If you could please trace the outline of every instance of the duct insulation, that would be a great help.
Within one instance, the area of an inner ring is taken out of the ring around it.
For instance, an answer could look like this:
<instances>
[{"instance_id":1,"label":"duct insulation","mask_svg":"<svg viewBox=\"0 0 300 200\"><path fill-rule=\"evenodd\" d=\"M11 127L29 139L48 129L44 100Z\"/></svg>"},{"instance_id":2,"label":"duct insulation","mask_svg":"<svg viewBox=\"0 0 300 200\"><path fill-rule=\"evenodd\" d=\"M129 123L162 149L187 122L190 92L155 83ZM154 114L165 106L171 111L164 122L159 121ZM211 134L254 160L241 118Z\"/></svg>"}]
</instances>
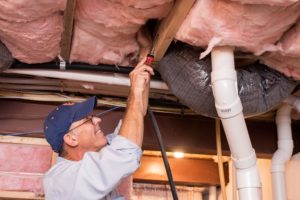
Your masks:
<instances>
[{"instance_id":1,"label":"duct insulation","mask_svg":"<svg viewBox=\"0 0 300 200\"><path fill-rule=\"evenodd\" d=\"M0 41L0 72L4 70L9 68L12 64L14 60L11 53L4 44Z\"/></svg>"},{"instance_id":2,"label":"duct insulation","mask_svg":"<svg viewBox=\"0 0 300 200\"><path fill-rule=\"evenodd\" d=\"M163 79L167 84L175 96L183 103L199 114L209 117L218 117L215 107L215 101L212 93L211 80L211 76L210 76L212 69L210 56L208 56L203 59L199 60L200 50L188 45L176 45L175 48L170 49L164 57L158 62L158 69ZM287 97L291 94L297 84L297 82L284 76L284 75L262 64L256 63L247 66L243 68L237 69L238 95L239 93L243 107L243 112L246 117L252 116L266 112L278 105Z\"/></svg>"}]
</instances>

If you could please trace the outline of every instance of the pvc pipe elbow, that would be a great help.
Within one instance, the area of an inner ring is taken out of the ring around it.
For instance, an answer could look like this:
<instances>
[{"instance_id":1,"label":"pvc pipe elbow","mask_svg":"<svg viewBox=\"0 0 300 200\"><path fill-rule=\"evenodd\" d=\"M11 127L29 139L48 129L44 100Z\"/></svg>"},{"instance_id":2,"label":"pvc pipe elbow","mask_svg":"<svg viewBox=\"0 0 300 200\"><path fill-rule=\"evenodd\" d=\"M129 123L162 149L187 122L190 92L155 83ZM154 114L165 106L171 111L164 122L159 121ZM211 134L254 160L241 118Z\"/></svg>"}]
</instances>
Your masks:
<instances>
[{"instance_id":1,"label":"pvc pipe elbow","mask_svg":"<svg viewBox=\"0 0 300 200\"><path fill-rule=\"evenodd\" d=\"M258 168L256 162L254 165L250 167L245 169L241 169L237 170L237 187L238 189L249 188L260 188L261 186L260 178Z\"/></svg>"},{"instance_id":2,"label":"pvc pipe elbow","mask_svg":"<svg viewBox=\"0 0 300 200\"><path fill-rule=\"evenodd\" d=\"M293 146L294 148L293 141L294 140L282 140L278 141L278 149L274 154L272 158L272 161L271 172L284 172L285 170L285 163L291 158L293 151Z\"/></svg>"}]
</instances>

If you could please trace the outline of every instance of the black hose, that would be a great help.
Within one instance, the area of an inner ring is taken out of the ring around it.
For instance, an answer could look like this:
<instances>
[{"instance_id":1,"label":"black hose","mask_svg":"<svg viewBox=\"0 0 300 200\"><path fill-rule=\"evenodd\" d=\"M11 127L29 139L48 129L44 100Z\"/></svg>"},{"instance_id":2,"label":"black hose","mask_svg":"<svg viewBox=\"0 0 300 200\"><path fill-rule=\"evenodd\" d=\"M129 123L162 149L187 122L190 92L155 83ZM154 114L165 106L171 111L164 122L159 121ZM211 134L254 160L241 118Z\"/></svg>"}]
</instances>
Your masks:
<instances>
[{"instance_id":1,"label":"black hose","mask_svg":"<svg viewBox=\"0 0 300 200\"><path fill-rule=\"evenodd\" d=\"M164 147L162 138L159 127L158 126L157 122L153 113L149 106L148 109L148 113L152 122L159 144L162 155L163 160L167 174L169 182L171 189L172 195L174 200L178 200L178 197L176 189L173 178L171 170L167 157L166 152Z\"/></svg>"},{"instance_id":2,"label":"black hose","mask_svg":"<svg viewBox=\"0 0 300 200\"><path fill-rule=\"evenodd\" d=\"M108 72L123 73L127 74L131 72L133 68L131 67L119 66L102 64L98 65L93 65L82 63L66 63L65 69L68 70L78 70L95 71ZM11 66L11 68L20 69L44 69L59 70L60 68L60 63L58 62L52 62L37 64L29 64L18 62L15 63L15 64Z\"/></svg>"}]
</instances>

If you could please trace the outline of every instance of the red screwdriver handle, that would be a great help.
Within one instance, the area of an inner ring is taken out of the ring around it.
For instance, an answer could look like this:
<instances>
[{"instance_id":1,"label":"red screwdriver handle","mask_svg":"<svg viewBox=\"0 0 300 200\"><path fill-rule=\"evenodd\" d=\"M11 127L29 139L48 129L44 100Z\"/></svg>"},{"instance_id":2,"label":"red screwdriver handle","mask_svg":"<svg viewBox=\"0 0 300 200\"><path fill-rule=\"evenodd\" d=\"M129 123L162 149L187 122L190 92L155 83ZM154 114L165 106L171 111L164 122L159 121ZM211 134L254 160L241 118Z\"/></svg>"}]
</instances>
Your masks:
<instances>
[{"instance_id":1,"label":"red screwdriver handle","mask_svg":"<svg viewBox=\"0 0 300 200\"><path fill-rule=\"evenodd\" d=\"M146 65L151 65L154 60L154 56L152 54L149 54L148 53L147 58L145 62Z\"/></svg>"}]
</instances>

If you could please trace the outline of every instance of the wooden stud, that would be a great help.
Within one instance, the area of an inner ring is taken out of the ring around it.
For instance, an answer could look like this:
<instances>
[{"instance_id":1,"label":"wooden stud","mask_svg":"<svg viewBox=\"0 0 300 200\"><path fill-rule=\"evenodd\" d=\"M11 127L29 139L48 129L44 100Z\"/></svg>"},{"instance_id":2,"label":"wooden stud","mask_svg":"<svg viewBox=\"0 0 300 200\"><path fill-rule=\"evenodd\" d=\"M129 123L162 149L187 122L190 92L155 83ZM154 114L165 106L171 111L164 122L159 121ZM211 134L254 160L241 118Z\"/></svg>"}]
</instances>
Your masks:
<instances>
[{"instance_id":1,"label":"wooden stud","mask_svg":"<svg viewBox=\"0 0 300 200\"><path fill-rule=\"evenodd\" d=\"M174 37L181 25L183 21L189 12L195 1L196 0L176 0L174 7L173 7L168 16L164 19L163 20L159 26L156 36L155 36L153 48L154 48L154 55L155 61L159 61L164 55L167 49L171 43Z\"/></svg>"},{"instance_id":2,"label":"wooden stud","mask_svg":"<svg viewBox=\"0 0 300 200\"><path fill-rule=\"evenodd\" d=\"M72 42L73 28L74 20L74 16L76 4L76 0L67 0L67 3L66 8L64 12L64 30L62 34L61 42L60 47L61 45L61 50L60 54L62 58L66 61L68 61L70 56Z\"/></svg>"}]
</instances>

